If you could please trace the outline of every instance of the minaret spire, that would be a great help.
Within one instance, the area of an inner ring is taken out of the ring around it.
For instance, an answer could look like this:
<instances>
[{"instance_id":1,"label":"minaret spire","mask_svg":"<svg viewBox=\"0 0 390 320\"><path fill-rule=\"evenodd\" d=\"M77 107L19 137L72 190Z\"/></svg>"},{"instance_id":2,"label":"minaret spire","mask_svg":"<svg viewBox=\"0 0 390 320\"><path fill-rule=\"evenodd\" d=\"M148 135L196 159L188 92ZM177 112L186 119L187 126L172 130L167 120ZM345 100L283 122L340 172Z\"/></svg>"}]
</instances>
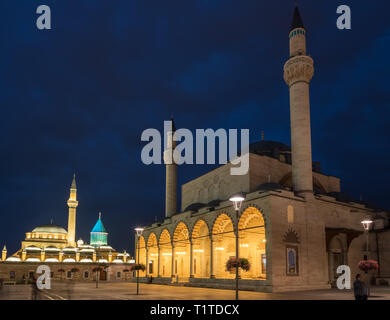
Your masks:
<instances>
[{"instance_id":1,"label":"minaret spire","mask_svg":"<svg viewBox=\"0 0 390 320\"><path fill-rule=\"evenodd\" d=\"M284 64L284 79L289 88L290 96L290 111L291 133L292 165L292 182L294 192L310 200L313 196L312 160L311 145L310 107L309 92L310 82L314 73L314 63L312 58L306 55L306 31L297 5L294 11L293 18L289 35L290 47L290 59Z\"/></svg>"},{"instance_id":2,"label":"minaret spire","mask_svg":"<svg viewBox=\"0 0 390 320\"><path fill-rule=\"evenodd\" d=\"M68 244L71 246L76 246L75 238L76 220L76 209L78 205L77 196L76 179L74 173L72 184L70 190L70 196L68 201L67 202L68 208L69 206L68 223Z\"/></svg>"},{"instance_id":3,"label":"minaret spire","mask_svg":"<svg viewBox=\"0 0 390 320\"><path fill-rule=\"evenodd\" d=\"M301 17L297 3L295 1L295 6L292 23L291 24L290 31L291 31L297 28L303 28L304 30L304 26L303 21Z\"/></svg>"},{"instance_id":4,"label":"minaret spire","mask_svg":"<svg viewBox=\"0 0 390 320\"><path fill-rule=\"evenodd\" d=\"M72 189L76 189L77 188L76 185L76 181L75 172L73 178L73 179L71 187Z\"/></svg>"}]
</instances>

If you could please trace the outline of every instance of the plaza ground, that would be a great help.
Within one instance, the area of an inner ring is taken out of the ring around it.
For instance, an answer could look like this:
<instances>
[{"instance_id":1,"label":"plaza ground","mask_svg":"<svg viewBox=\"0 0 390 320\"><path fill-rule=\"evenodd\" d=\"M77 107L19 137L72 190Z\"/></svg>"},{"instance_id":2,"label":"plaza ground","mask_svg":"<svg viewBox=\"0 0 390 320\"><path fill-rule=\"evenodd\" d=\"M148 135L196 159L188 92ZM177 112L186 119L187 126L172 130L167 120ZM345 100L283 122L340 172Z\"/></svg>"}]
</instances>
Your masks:
<instances>
[{"instance_id":1,"label":"plaza ground","mask_svg":"<svg viewBox=\"0 0 390 320\"><path fill-rule=\"evenodd\" d=\"M234 290L226 290L178 286L147 284L140 284L140 295L136 295L136 283L119 283L101 282L97 289L95 283L64 283L52 282L52 290L44 290L39 293L37 299L44 300L133 300L137 299L146 300L233 300L235 296ZM345 290L330 289L326 290L305 291L281 293L266 293L246 291L240 291L240 299L245 300L353 300L353 294L352 290ZM32 299L32 289L30 285L6 285L0 291L0 300L28 300ZM371 291L372 297L369 299L376 300L390 300L390 287L374 287Z\"/></svg>"}]
</instances>

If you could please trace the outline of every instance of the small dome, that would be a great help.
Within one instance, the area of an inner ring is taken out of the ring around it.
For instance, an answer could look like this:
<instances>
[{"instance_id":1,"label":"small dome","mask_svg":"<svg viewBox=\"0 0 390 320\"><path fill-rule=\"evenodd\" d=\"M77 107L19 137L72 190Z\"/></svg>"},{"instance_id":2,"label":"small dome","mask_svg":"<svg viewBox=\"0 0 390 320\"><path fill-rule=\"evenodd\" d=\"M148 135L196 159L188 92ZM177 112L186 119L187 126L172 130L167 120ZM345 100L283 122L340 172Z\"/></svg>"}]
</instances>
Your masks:
<instances>
[{"instance_id":1,"label":"small dome","mask_svg":"<svg viewBox=\"0 0 390 320\"><path fill-rule=\"evenodd\" d=\"M19 257L15 256L10 256L12 257L8 257L6 260L6 261L11 262L21 262L21 259Z\"/></svg>"},{"instance_id":2,"label":"small dome","mask_svg":"<svg viewBox=\"0 0 390 320\"><path fill-rule=\"evenodd\" d=\"M350 197L346 194L341 192L331 192L326 194L329 196L334 197L337 201L344 202L350 202L352 201Z\"/></svg>"},{"instance_id":3,"label":"small dome","mask_svg":"<svg viewBox=\"0 0 390 320\"><path fill-rule=\"evenodd\" d=\"M219 205L221 202L221 200L215 199L217 200L213 200L208 203L207 206L211 207L215 207L219 206Z\"/></svg>"},{"instance_id":4,"label":"small dome","mask_svg":"<svg viewBox=\"0 0 390 320\"><path fill-rule=\"evenodd\" d=\"M190 205L183 211L197 211L202 208L206 206L206 204L200 203L194 203Z\"/></svg>"},{"instance_id":5,"label":"small dome","mask_svg":"<svg viewBox=\"0 0 390 320\"><path fill-rule=\"evenodd\" d=\"M46 224L37 227L32 230L33 233L52 233L67 234L67 231L63 228L59 226L52 224Z\"/></svg>"}]
</instances>

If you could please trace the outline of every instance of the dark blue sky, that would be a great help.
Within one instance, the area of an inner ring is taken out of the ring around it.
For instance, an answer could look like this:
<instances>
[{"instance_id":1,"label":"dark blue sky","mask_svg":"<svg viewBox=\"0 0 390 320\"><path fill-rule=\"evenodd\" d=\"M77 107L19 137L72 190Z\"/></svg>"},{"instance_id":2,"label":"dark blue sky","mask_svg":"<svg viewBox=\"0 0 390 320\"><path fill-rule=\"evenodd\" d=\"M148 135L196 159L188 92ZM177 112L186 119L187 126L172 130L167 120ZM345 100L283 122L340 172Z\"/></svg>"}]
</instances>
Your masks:
<instances>
[{"instance_id":1,"label":"dark blue sky","mask_svg":"<svg viewBox=\"0 0 390 320\"><path fill-rule=\"evenodd\" d=\"M163 121L174 115L177 127L195 128L250 128L252 141L259 139L261 130L265 130L265 138L290 144L288 90L283 80L283 64L288 58L288 33L293 11L293 1L283 0L266 1L260 0L179 0L166 1L116 0L18 1L2 0L0 4L2 18L0 22L0 88L1 204L0 245L6 244L12 253L19 248L25 233L53 218L55 223L67 227L67 201L73 172L77 174L78 191L77 236L89 240L89 233L102 210L104 224L110 233L108 242L117 249L129 249L133 239L132 228L139 224L147 224L164 215L164 166L144 166L139 158L143 144L139 138L145 128L163 128ZM389 144L390 94L389 85L390 63L390 4L386 1L319 1L299 0L300 8L308 36L308 50L315 62L315 74L311 87L311 101L313 160L321 161L324 173L342 177L342 190L357 199L362 195L363 199L383 207L389 208ZM40 32L36 27L36 7L41 4L51 5L53 30ZM352 31L341 31L336 28L336 7L342 4L350 5L352 10ZM208 170L207 166L193 165L179 168L179 184L185 182Z\"/></svg>"}]
</instances>

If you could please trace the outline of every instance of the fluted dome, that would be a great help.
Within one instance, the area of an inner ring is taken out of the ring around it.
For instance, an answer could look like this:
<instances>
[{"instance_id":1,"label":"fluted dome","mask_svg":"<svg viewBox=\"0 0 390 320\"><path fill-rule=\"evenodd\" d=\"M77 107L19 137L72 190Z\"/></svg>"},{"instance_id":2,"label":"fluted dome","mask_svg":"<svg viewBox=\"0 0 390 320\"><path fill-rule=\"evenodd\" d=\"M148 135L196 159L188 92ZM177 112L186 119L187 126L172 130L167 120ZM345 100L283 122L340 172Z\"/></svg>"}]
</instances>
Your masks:
<instances>
[{"instance_id":1,"label":"fluted dome","mask_svg":"<svg viewBox=\"0 0 390 320\"><path fill-rule=\"evenodd\" d=\"M67 234L67 231L63 228L59 226L52 224L46 224L37 227L32 230L33 233L52 233Z\"/></svg>"}]
</instances>

